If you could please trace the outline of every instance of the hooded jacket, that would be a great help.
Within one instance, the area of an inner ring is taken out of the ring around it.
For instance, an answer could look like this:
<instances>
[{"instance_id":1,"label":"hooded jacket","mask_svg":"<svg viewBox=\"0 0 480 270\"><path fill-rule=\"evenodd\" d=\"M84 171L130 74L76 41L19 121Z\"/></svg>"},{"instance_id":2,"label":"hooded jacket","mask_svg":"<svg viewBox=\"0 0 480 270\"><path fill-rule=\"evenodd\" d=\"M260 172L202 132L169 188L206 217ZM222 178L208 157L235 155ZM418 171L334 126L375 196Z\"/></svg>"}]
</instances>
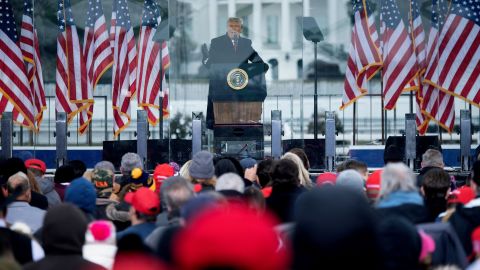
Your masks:
<instances>
[{"instance_id":1,"label":"hooded jacket","mask_svg":"<svg viewBox=\"0 0 480 270\"><path fill-rule=\"evenodd\" d=\"M55 189L55 185L54 182L48 179L43 178L39 177L35 178L40 187L42 194L47 198L49 207L51 207L54 205L61 203L62 201L59 195Z\"/></svg>"},{"instance_id":2,"label":"hooded jacket","mask_svg":"<svg viewBox=\"0 0 480 270\"><path fill-rule=\"evenodd\" d=\"M474 229L478 226L480 226L480 198L476 198L464 206L461 205L457 206L456 210L449 220L450 224L452 225L458 236L467 256L471 255L472 251L472 246L471 235Z\"/></svg>"},{"instance_id":3,"label":"hooded jacket","mask_svg":"<svg viewBox=\"0 0 480 270\"><path fill-rule=\"evenodd\" d=\"M105 269L82 258L82 250L85 240L85 234L87 227L87 221L85 216L79 209L72 205L68 204L60 204L51 208L47 213L44 220L44 224L42 233L43 245L45 251L46 257L37 262L29 264L24 267L25 270L47 269L52 270L60 269L79 270L88 270Z\"/></svg>"}]
</instances>

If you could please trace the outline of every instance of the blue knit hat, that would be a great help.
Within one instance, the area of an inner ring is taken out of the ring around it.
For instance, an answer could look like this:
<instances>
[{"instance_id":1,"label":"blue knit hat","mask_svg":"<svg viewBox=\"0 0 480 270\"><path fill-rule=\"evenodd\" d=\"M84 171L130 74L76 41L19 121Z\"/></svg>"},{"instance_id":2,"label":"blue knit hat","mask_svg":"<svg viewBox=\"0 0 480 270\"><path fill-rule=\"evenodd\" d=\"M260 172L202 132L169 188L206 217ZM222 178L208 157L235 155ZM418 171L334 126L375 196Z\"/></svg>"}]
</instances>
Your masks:
<instances>
[{"instance_id":1,"label":"blue knit hat","mask_svg":"<svg viewBox=\"0 0 480 270\"><path fill-rule=\"evenodd\" d=\"M89 214L94 214L96 209L96 191L92 183L91 183L86 179L81 177L72 181L70 185L67 187L64 201L69 202L75 205L85 212Z\"/></svg>"}]
</instances>

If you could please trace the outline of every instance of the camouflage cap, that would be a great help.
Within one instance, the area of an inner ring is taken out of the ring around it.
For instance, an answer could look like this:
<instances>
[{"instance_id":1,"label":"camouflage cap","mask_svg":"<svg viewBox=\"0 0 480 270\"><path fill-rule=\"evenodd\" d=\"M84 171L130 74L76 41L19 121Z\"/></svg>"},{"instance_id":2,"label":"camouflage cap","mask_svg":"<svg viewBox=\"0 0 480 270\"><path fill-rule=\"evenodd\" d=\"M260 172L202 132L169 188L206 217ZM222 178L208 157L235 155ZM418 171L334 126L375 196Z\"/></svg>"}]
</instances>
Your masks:
<instances>
[{"instance_id":1,"label":"camouflage cap","mask_svg":"<svg viewBox=\"0 0 480 270\"><path fill-rule=\"evenodd\" d=\"M101 190L109 188L112 188L114 175L111 171L103 169L94 169L92 172L91 176L92 182L97 190Z\"/></svg>"}]
</instances>

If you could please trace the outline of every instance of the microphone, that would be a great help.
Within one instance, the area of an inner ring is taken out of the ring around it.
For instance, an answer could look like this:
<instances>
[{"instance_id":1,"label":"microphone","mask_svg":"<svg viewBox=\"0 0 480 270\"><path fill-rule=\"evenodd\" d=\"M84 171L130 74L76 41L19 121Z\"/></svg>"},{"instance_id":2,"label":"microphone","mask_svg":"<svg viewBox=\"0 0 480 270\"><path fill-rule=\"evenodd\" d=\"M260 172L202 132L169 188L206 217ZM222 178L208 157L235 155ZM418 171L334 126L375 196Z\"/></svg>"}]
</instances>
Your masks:
<instances>
[{"instance_id":1,"label":"microphone","mask_svg":"<svg viewBox=\"0 0 480 270\"><path fill-rule=\"evenodd\" d=\"M239 35L239 33L235 31L232 31L232 35L233 45L236 51L238 45Z\"/></svg>"}]
</instances>

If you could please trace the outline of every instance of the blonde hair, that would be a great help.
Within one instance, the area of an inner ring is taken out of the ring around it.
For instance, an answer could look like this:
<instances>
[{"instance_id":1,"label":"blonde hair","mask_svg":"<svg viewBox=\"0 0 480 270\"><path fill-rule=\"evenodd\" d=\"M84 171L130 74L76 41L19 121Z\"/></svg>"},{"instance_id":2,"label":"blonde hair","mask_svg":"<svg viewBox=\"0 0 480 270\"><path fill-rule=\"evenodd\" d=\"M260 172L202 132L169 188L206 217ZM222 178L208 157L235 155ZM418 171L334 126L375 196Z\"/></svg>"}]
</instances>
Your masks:
<instances>
[{"instance_id":1,"label":"blonde hair","mask_svg":"<svg viewBox=\"0 0 480 270\"><path fill-rule=\"evenodd\" d=\"M297 166L299 171L299 175L300 185L301 185L307 188L312 188L313 184L310 178L310 176L307 170L304 166L302 161L297 155L293 153L287 152L282 157L282 159L287 159L293 161Z\"/></svg>"},{"instance_id":2,"label":"blonde hair","mask_svg":"<svg viewBox=\"0 0 480 270\"><path fill-rule=\"evenodd\" d=\"M179 175L191 182L193 182L193 178L190 174L189 171L190 165L191 167L192 160L188 160L180 169L179 171Z\"/></svg>"},{"instance_id":3,"label":"blonde hair","mask_svg":"<svg viewBox=\"0 0 480 270\"><path fill-rule=\"evenodd\" d=\"M243 19L236 17L229 17L227 21L227 25L229 22L233 22L238 23L243 26Z\"/></svg>"}]
</instances>

